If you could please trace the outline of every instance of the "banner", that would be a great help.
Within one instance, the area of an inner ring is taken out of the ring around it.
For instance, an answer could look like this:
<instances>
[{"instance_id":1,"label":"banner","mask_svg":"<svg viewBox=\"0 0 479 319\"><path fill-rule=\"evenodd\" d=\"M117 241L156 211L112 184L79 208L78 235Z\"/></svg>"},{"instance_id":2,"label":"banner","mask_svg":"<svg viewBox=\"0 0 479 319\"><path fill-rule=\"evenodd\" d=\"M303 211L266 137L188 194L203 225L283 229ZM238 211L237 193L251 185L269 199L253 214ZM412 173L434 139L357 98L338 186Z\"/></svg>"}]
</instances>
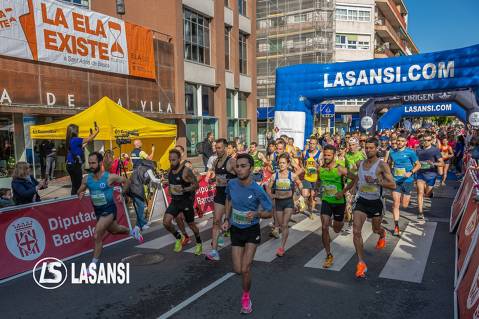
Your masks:
<instances>
[{"instance_id":1,"label":"banner","mask_svg":"<svg viewBox=\"0 0 479 319\"><path fill-rule=\"evenodd\" d=\"M464 319L475 318L479 318L479 249L471 249L471 255L464 273L461 277L455 291L457 298L457 309L459 314L459 318ZM472 247L476 248L477 236L476 237Z\"/></svg>"},{"instance_id":2,"label":"banner","mask_svg":"<svg viewBox=\"0 0 479 319\"><path fill-rule=\"evenodd\" d=\"M462 215L472 193L474 184L471 169L467 169L464 179L459 188L454 199L453 203L451 207L450 222L450 232L453 232Z\"/></svg>"},{"instance_id":3,"label":"banner","mask_svg":"<svg viewBox=\"0 0 479 319\"><path fill-rule=\"evenodd\" d=\"M83 68L147 78L156 79L155 69L152 31L116 18L57 1L51 0L0 0L0 55Z\"/></svg>"},{"instance_id":4,"label":"banner","mask_svg":"<svg viewBox=\"0 0 479 319\"><path fill-rule=\"evenodd\" d=\"M214 197L216 193L216 187L215 183L211 183L206 180L206 175L202 175L199 179L199 187L196 192L194 206L197 217L202 217L205 213L214 212Z\"/></svg>"},{"instance_id":5,"label":"banner","mask_svg":"<svg viewBox=\"0 0 479 319\"><path fill-rule=\"evenodd\" d=\"M55 200L20 206L13 209L6 209L0 212L0 282L10 277L30 272L37 261L45 257L53 257L63 260L75 257L91 251L94 247L93 237L96 221L95 214L89 197L84 197L81 201L76 197L69 197L59 201ZM117 209L117 223L130 228L129 221L121 195L117 190L114 194ZM108 234L104 240L104 245L112 244L129 238L129 234L121 235L114 235Z\"/></svg>"},{"instance_id":6,"label":"banner","mask_svg":"<svg viewBox=\"0 0 479 319\"><path fill-rule=\"evenodd\" d=\"M294 144L301 149L305 148L304 147L304 143L305 123L306 116L304 112L280 111L275 111L275 120L274 124L275 128L276 138L278 138L282 135L286 135L290 137L294 138L295 143Z\"/></svg>"},{"instance_id":7,"label":"banner","mask_svg":"<svg viewBox=\"0 0 479 319\"><path fill-rule=\"evenodd\" d=\"M456 280L464 265L466 258L468 252L470 247L473 240L473 235L475 232L479 223L479 216L477 210L478 205L475 200L471 197L468 202L467 206L464 213L458 228L457 234L456 261L456 275L455 280Z\"/></svg>"}]
</instances>

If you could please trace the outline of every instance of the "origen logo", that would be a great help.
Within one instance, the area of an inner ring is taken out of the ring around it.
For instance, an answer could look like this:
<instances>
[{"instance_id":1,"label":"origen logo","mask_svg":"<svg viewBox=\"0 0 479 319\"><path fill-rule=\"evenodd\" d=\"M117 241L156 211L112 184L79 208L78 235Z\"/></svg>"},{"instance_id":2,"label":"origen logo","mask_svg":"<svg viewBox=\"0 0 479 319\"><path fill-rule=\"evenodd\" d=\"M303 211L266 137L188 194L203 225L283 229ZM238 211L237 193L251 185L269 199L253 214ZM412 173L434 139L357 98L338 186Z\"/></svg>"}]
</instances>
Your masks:
<instances>
[{"instance_id":1,"label":"origen logo","mask_svg":"<svg viewBox=\"0 0 479 319\"><path fill-rule=\"evenodd\" d=\"M36 283L41 287L45 289L55 289L63 285L67 278L67 269L64 263L60 260L56 258L51 257L47 257L38 261L35 265L33 269L33 277Z\"/></svg>"}]
</instances>

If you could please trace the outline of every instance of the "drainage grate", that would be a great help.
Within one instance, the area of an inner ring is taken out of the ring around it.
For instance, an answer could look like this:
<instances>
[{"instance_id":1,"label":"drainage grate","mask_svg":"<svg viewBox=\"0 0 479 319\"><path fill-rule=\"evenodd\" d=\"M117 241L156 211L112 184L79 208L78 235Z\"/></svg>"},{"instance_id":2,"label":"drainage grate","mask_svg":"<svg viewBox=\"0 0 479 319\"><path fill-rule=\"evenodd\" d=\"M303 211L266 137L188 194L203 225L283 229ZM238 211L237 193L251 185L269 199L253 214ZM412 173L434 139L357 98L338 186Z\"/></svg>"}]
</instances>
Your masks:
<instances>
[{"instance_id":1,"label":"drainage grate","mask_svg":"<svg viewBox=\"0 0 479 319\"><path fill-rule=\"evenodd\" d=\"M159 263L163 261L164 261L165 257L162 255L158 253L152 253L148 254L137 254L126 257L122 259L122 262L127 262L134 266L150 265Z\"/></svg>"}]
</instances>

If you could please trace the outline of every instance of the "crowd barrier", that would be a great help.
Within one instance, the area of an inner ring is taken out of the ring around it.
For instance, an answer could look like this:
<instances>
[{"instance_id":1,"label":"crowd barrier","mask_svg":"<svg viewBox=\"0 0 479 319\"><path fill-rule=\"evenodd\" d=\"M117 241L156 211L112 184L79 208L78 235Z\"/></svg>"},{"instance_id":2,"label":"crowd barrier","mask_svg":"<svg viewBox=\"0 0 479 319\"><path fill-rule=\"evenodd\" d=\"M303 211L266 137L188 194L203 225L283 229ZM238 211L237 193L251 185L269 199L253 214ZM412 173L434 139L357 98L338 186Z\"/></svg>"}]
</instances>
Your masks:
<instances>
[{"instance_id":1,"label":"crowd barrier","mask_svg":"<svg viewBox=\"0 0 479 319\"><path fill-rule=\"evenodd\" d=\"M457 225L456 241L455 275L454 306L455 318L465 319L474 318L479 318L479 250L477 248L479 233L479 219L478 208L479 204L476 200L476 190L479 185L479 181L475 165L475 161L469 161L466 173L455 197L451 208L450 231L453 232Z\"/></svg>"},{"instance_id":2,"label":"crowd barrier","mask_svg":"<svg viewBox=\"0 0 479 319\"><path fill-rule=\"evenodd\" d=\"M36 262L46 257L54 257L65 261L93 251L94 244L93 237L96 221L91 199L87 195L80 201L76 195L63 198L5 208L0 210L0 283L31 273ZM115 190L114 196L117 208L117 219L118 223L132 229L124 201L119 190ZM105 246L112 245L128 239L130 235L113 235L107 234L104 240Z\"/></svg>"}]
</instances>

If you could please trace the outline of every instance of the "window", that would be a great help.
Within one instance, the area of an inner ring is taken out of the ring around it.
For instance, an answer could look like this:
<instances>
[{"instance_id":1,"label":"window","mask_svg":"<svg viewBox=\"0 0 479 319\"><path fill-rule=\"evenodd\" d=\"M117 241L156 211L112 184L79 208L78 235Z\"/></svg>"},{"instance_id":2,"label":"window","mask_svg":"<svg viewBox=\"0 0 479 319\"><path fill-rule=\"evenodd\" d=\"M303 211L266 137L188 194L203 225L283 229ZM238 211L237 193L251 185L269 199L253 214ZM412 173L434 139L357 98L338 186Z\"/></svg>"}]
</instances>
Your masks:
<instances>
[{"instance_id":1,"label":"window","mask_svg":"<svg viewBox=\"0 0 479 319\"><path fill-rule=\"evenodd\" d=\"M368 35L341 34L340 34L336 34L336 48L346 49L361 50L369 50L370 48L370 36Z\"/></svg>"},{"instance_id":2,"label":"window","mask_svg":"<svg viewBox=\"0 0 479 319\"><path fill-rule=\"evenodd\" d=\"M230 36L231 28L229 27L225 27L225 68L226 70L230 70Z\"/></svg>"},{"instance_id":3,"label":"window","mask_svg":"<svg viewBox=\"0 0 479 319\"><path fill-rule=\"evenodd\" d=\"M247 74L247 35L244 34L240 32L239 35L239 67L240 73L245 74Z\"/></svg>"},{"instance_id":4,"label":"window","mask_svg":"<svg viewBox=\"0 0 479 319\"><path fill-rule=\"evenodd\" d=\"M210 19L197 13L184 8L183 12L184 32L184 59L205 64L210 64L210 44L209 27Z\"/></svg>"},{"instance_id":5,"label":"window","mask_svg":"<svg viewBox=\"0 0 479 319\"><path fill-rule=\"evenodd\" d=\"M247 102L248 94L241 92L239 92L238 97L238 118L247 118Z\"/></svg>"},{"instance_id":6,"label":"window","mask_svg":"<svg viewBox=\"0 0 479 319\"><path fill-rule=\"evenodd\" d=\"M234 91L230 90L227 90L226 95L227 113L227 117L230 118L234 117Z\"/></svg>"},{"instance_id":7,"label":"window","mask_svg":"<svg viewBox=\"0 0 479 319\"><path fill-rule=\"evenodd\" d=\"M61 1L76 5L84 7L89 8L89 0L61 0Z\"/></svg>"},{"instance_id":8,"label":"window","mask_svg":"<svg viewBox=\"0 0 479 319\"><path fill-rule=\"evenodd\" d=\"M185 110L186 114L195 115L197 114L198 105L197 96L197 86L193 84L187 83L185 83Z\"/></svg>"},{"instance_id":9,"label":"window","mask_svg":"<svg viewBox=\"0 0 479 319\"><path fill-rule=\"evenodd\" d=\"M229 0L224 0L224 5L225 7L229 7Z\"/></svg>"},{"instance_id":10,"label":"window","mask_svg":"<svg viewBox=\"0 0 479 319\"><path fill-rule=\"evenodd\" d=\"M368 8L349 8L337 7L335 17L336 15L336 20L345 21L349 21L370 22L371 20L371 10Z\"/></svg>"},{"instance_id":11,"label":"window","mask_svg":"<svg viewBox=\"0 0 479 319\"><path fill-rule=\"evenodd\" d=\"M238 6L239 14L240 14L246 17L247 15L247 0L238 0Z\"/></svg>"},{"instance_id":12,"label":"window","mask_svg":"<svg viewBox=\"0 0 479 319\"><path fill-rule=\"evenodd\" d=\"M202 116L210 116L214 115L214 92L213 88L208 86L203 85L201 86L202 102Z\"/></svg>"}]
</instances>

